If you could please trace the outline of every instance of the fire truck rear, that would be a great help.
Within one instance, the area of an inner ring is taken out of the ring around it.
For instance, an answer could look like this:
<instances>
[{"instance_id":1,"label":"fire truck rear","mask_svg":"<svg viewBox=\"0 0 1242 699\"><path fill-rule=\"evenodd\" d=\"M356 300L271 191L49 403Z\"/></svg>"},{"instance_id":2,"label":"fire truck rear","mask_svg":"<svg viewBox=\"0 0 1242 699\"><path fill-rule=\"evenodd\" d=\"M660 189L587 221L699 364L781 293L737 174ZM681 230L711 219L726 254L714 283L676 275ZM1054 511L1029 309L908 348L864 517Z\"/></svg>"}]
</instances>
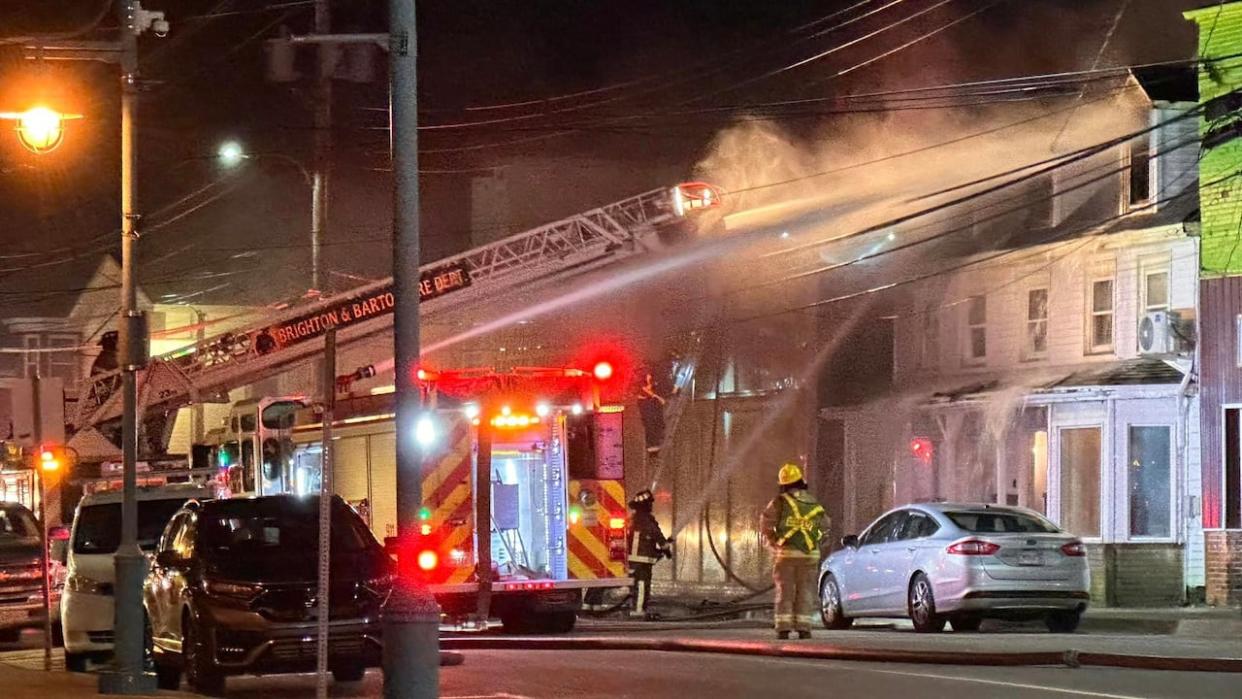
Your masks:
<instances>
[{"instance_id":1,"label":"fire truck rear","mask_svg":"<svg viewBox=\"0 0 1242 699\"><path fill-rule=\"evenodd\" d=\"M621 407L599 404L599 385L612 371L603 363L591 372L575 369L472 370L418 373L428 408L414 432L422 453L422 503L417 536L397 547L393 402L391 393L338 400L334 422L333 489L368 519L377 536L387 541L396 555L410 557L418 574L435 595L449 623L470 624L498 617L509 631L530 633L572 630L585 590L629 586L625 563L625 502ZM317 492L322 454L322 414L310 408L299 415L292 430L291 484L296 492Z\"/></svg>"}]
</instances>

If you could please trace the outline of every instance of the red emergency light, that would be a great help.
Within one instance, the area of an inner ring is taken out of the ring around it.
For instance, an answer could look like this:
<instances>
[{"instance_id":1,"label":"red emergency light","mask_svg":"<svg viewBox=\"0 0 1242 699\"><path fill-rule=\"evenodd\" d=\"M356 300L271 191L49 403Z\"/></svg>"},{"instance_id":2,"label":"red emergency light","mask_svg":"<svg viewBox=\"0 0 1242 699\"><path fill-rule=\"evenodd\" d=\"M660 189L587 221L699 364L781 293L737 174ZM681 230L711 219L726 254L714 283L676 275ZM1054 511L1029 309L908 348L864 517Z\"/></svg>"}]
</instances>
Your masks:
<instances>
[{"instance_id":1,"label":"red emergency light","mask_svg":"<svg viewBox=\"0 0 1242 699\"><path fill-rule=\"evenodd\" d=\"M912 455L925 465L930 465L934 455L934 447L932 441L926 437L914 437L910 442L910 448Z\"/></svg>"},{"instance_id":2,"label":"red emergency light","mask_svg":"<svg viewBox=\"0 0 1242 699\"><path fill-rule=\"evenodd\" d=\"M611 379L614 373L614 369L611 363L607 361L598 361L593 368L593 374L598 381L605 381Z\"/></svg>"}]
</instances>

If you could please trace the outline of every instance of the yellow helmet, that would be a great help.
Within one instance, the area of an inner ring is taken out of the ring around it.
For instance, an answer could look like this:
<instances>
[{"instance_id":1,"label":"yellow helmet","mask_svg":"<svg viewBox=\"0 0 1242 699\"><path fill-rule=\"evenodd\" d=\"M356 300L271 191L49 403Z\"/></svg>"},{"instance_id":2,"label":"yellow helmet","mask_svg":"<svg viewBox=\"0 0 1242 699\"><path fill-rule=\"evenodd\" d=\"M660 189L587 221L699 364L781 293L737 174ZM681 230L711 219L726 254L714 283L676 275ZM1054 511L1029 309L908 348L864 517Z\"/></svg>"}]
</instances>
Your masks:
<instances>
[{"instance_id":1,"label":"yellow helmet","mask_svg":"<svg viewBox=\"0 0 1242 699\"><path fill-rule=\"evenodd\" d=\"M801 469L797 464L791 463L786 463L780 469L778 476L778 481L779 485L784 486L794 483L803 479L803 474Z\"/></svg>"}]
</instances>

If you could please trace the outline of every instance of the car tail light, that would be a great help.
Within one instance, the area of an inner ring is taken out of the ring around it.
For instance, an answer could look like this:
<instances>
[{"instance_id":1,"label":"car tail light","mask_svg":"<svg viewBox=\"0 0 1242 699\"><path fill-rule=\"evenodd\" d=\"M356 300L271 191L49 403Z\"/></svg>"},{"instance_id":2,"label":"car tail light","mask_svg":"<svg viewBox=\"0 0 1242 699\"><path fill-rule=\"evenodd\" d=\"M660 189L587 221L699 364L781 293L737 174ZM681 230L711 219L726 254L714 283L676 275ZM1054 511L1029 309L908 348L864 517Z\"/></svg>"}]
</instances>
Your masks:
<instances>
[{"instance_id":1,"label":"car tail light","mask_svg":"<svg viewBox=\"0 0 1242 699\"><path fill-rule=\"evenodd\" d=\"M436 552L431 550L425 550L418 553L417 562L419 568L424 571L430 571L436 568L438 564L438 556Z\"/></svg>"},{"instance_id":2,"label":"car tail light","mask_svg":"<svg viewBox=\"0 0 1242 699\"><path fill-rule=\"evenodd\" d=\"M1061 550L1064 555L1072 557L1082 557L1086 555L1085 545L1080 541L1073 541L1062 546Z\"/></svg>"},{"instance_id":3,"label":"car tail light","mask_svg":"<svg viewBox=\"0 0 1242 699\"><path fill-rule=\"evenodd\" d=\"M946 549L949 554L972 556L985 556L995 554L1001 547L996 543L975 539L971 539L957 542L951 545Z\"/></svg>"}]
</instances>

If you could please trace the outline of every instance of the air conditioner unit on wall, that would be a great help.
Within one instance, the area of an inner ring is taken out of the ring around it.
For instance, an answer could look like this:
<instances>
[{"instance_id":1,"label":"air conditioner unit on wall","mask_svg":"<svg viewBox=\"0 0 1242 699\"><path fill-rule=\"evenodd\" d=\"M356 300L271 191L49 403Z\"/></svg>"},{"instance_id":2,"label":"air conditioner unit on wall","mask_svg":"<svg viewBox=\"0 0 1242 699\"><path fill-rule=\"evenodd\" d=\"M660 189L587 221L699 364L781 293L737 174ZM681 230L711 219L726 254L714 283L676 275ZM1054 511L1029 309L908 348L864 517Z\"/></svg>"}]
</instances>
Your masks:
<instances>
[{"instance_id":1,"label":"air conditioner unit on wall","mask_svg":"<svg viewBox=\"0 0 1242 699\"><path fill-rule=\"evenodd\" d=\"M1177 353L1180 344L1178 340L1178 328L1180 321L1179 313L1172 311L1152 311L1145 314L1140 321L1138 330L1139 350L1142 355L1168 355Z\"/></svg>"}]
</instances>

